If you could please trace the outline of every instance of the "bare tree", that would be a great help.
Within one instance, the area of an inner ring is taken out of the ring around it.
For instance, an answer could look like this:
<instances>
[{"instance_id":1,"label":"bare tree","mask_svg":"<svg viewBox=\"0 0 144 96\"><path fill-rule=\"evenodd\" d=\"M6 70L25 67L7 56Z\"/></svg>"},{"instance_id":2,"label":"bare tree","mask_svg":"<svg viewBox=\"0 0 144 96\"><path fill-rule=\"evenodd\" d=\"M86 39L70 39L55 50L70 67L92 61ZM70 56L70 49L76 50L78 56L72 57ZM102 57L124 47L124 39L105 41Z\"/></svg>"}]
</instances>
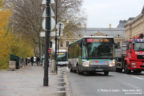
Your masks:
<instances>
[{"instance_id":1,"label":"bare tree","mask_svg":"<svg viewBox=\"0 0 144 96\"><path fill-rule=\"evenodd\" d=\"M42 22L42 17L43 9L41 5L42 0L8 0L12 3L13 7L13 14L11 18L11 24L10 24L12 28L14 33L18 35L20 35L21 38L26 38L33 42L35 48L39 46L40 46L40 39L39 35L41 30L42 32L42 26L41 28ZM85 19L84 18L80 16L80 7L82 3L82 0L57 0L58 2L58 21L64 22L66 26L64 32L65 36L71 36L79 29L78 26L82 21L83 23ZM53 10L55 10L55 4L54 4L50 6L52 6ZM69 23L65 22L67 21L71 21Z\"/></svg>"},{"instance_id":2,"label":"bare tree","mask_svg":"<svg viewBox=\"0 0 144 96\"><path fill-rule=\"evenodd\" d=\"M40 40L39 34L42 29L41 26L42 22L42 18L41 13L42 15L41 4L41 0L11 0L11 1L13 5L13 14L11 18L11 26L13 30L13 32L17 34L18 36L20 33L21 38L26 38L30 40L28 41L32 41L34 45L34 49L35 47L36 49L39 44Z\"/></svg>"},{"instance_id":3,"label":"bare tree","mask_svg":"<svg viewBox=\"0 0 144 96\"><path fill-rule=\"evenodd\" d=\"M64 22L65 23L64 36L69 37L71 37L77 34L77 33L80 29L79 25L84 24L86 19L85 17L81 15L82 10L81 9L82 1L84 0L58 0L58 21Z\"/></svg>"}]
</instances>

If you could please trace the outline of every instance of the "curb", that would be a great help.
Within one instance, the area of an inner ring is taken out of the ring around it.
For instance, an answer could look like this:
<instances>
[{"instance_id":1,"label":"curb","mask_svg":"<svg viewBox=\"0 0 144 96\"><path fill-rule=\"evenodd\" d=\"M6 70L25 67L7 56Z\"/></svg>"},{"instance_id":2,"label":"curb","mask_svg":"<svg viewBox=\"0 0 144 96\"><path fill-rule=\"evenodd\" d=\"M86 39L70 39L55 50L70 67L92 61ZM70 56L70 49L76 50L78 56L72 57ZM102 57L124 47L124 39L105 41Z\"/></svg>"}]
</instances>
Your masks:
<instances>
[{"instance_id":1,"label":"curb","mask_svg":"<svg viewBox=\"0 0 144 96\"><path fill-rule=\"evenodd\" d=\"M58 74L59 72L58 77L58 87L57 88L58 92L57 90L58 96L73 96L71 94L70 85L68 80L68 76L67 76L65 68L60 68Z\"/></svg>"}]
</instances>

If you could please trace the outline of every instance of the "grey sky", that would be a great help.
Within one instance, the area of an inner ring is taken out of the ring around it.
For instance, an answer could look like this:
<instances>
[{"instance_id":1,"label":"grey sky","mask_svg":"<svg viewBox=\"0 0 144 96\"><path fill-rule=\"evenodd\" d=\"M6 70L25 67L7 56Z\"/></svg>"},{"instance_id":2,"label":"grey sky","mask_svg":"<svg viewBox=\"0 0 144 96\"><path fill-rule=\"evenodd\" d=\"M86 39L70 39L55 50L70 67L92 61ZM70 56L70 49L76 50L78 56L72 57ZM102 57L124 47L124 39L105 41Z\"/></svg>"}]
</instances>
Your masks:
<instances>
[{"instance_id":1,"label":"grey sky","mask_svg":"<svg viewBox=\"0 0 144 96\"><path fill-rule=\"evenodd\" d=\"M83 9L85 12L87 19L87 27L108 27L110 23L111 25L112 23L112 27L116 27L118 24L120 19L121 20L126 20L130 17L134 17L140 14L141 11L144 5L144 0L84 0L83 5Z\"/></svg>"}]
</instances>

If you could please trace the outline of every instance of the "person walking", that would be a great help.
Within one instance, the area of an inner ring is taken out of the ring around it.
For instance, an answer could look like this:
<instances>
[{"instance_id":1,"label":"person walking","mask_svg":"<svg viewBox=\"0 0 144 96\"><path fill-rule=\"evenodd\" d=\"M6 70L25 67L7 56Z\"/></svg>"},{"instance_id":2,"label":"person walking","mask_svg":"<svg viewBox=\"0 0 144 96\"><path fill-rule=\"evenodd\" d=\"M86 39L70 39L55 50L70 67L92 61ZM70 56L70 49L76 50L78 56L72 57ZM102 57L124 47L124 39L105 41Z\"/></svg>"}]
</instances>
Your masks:
<instances>
[{"instance_id":1,"label":"person walking","mask_svg":"<svg viewBox=\"0 0 144 96\"><path fill-rule=\"evenodd\" d=\"M32 58L31 56L31 64L33 67L34 60L33 56Z\"/></svg>"},{"instance_id":2,"label":"person walking","mask_svg":"<svg viewBox=\"0 0 144 96\"><path fill-rule=\"evenodd\" d=\"M26 67L28 64L28 58L25 58L26 62Z\"/></svg>"},{"instance_id":3,"label":"person walking","mask_svg":"<svg viewBox=\"0 0 144 96\"><path fill-rule=\"evenodd\" d=\"M40 58L38 57L36 59L37 63L37 67L40 63Z\"/></svg>"}]
</instances>

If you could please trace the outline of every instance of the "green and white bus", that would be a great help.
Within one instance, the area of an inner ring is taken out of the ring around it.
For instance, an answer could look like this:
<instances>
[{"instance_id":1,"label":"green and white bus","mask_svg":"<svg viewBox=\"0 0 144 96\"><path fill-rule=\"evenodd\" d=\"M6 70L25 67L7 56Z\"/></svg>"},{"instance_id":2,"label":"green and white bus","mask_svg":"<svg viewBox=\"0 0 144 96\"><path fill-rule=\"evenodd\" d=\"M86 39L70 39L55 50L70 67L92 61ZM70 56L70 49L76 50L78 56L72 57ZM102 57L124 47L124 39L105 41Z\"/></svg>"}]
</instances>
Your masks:
<instances>
[{"instance_id":1,"label":"green and white bus","mask_svg":"<svg viewBox=\"0 0 144 96\"><path fill-rule=\"evenodd\" d=\"M114 38L110 36L86 36L88 37L84 37L70 44L68 48L68 66L71 72L75 71L79 73L88 72L104 72L105 75L109 75L109 71L115 71L115 67L114 52Z\"/></svg>"},{"instance_id":2,"label":"green and white bus","mask_svg":"<svg viewBox=\"0 0 144 96\"><path fill-rule=\"evenodd\" d=\"M63 49L60 49L57 53L57 65L60 66L67 66L68 64L68 59L67 50Z\"/></svg>"}]
</instances>

